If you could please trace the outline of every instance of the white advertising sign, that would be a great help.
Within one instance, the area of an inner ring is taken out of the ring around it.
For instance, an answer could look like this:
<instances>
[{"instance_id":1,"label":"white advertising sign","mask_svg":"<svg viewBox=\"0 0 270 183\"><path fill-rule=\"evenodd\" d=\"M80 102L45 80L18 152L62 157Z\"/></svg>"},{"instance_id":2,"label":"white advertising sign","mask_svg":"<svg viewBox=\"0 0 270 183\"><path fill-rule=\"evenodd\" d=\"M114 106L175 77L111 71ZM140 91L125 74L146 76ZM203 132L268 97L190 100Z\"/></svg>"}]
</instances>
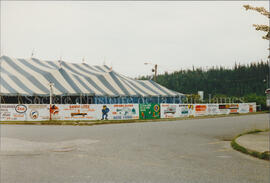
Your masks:
<instances>
[{"instance_id":1,"label":"white advertising sign","mask_svg":"<svg viewBox=\"0 0 270 183\"><path fill-rule=\"evenodd\" d=\"M49 105L44 104L46 105L32 104L34 105L28 104L4 104L0 105L0 117L1 121L37 121L48 120L49 114Z\"/></svg>"},{"instance_id":2,"label":"white advertising sign","mask_svg":"<svg viewBox=\"0 0 270 183\"><path fill-rule=\"evenodd\" d=\"M192 104L180 104L178 105L180 109L180 117L187 117L191 115L194 115L194 105Z\"/></svg>"},{"instance_id":3,"label":"white advertising sign","mask_svg":"<svg viewBox=\"0 0 270 183\"><path fill-rule=\"evenodd\" d=\"M217 104L208 104L207 107L208 115L217 115L221 114L219 109L219 105Z\"/></svg>"},{"instance_id":4,"label":"white advertising sign","mask_svg":"<svg viewBox=\"0 0 270 183\"><path fill-rule=\"evenodd\" d=\"M241 103L243 104L239 104L239 113L249 113L250 109L250 105L246 103Z\"/></svg>"},{"instance_id":5,"label":"white advertising sign","mask_svg":"<svg viewBox=\"0 0 270 183\"><path fill-rule=\"evenodd\" d=\"M135 119L139 119L139 105L137 104L111 104L103 105L99 104L98 106L100 117L99 115L99 119L106 118L106 113L104 113L104 109L106 111L107 107L109 109L107 115L107 119L112 120L120 120Z\"/></svg>"},{"instance_id":6,"label":"white advertising sign","mask_svg":"<svg viewBox=\"0 0 270 183\"><path fill-rule=\"evenodd\" d=\"M27 110L28 109L23 110L19 111L23 113L17 113L15 109L17 105L15 104L3 104L5 105L0 105L0 113L1 121L12 121L21 120L25 120L25 115L26 117L25 113ZM27 107L23 107L21 108L25 108Z\"/></svg>"},{"instance_id":7,"label":"white advertising sign","mask_svg":"<svg viewBox=\"0 0 270 183\"><path fill-rule=\"evenodd\" d=\"M36 121L49 120L49 105L45 104L30 104L26 105L28 109L27 110L26 114L27 116L27 120L32 121Z\"/></svg>"},{"instance_id":8,"label":"white advertising sign","mask_svg":"<svg viewBox=\"0 0 270 183\"><path fill-rule=\"evenodd\" d=\"M193 105L191 104L161 104L161 118L172 118L183 117L187 117L193 114Z\"/></svg>"},{"instance_id":9,"label":"white advertising sign","mask_svg":"<svg viewBox=\"0 0 270 183\"><path fill-rule=\"evenodd\" d=\"M63 104L59 105L55 104L54 106L53 104L50 111L52 119L57 120L97 120L98 118L98 113L97 109L98 109L97 105L91 104Z\"/></svg>"},{"instance_id":10,"label":"white advertising sign","mask_svg":"<svg viewBox=\"0 0 270 183\"><path fill-rule=\"evenodd\" d=\"M267 107L270 107L270 99L267 99L266 102Z\"/></svg>"},{"instance_id":11,"label":"white advertising sign","mask_svg":"<svg viewBox=\"0 0 270 183\"><path fill-rule=\"evenodd\" d=\"M175 118L180 116L180 113L179 108L177 104L161 104L160 107L160 111L161 115L160 113L161 116L159 117L164 118Z\"/></svg>"}]
</instances>

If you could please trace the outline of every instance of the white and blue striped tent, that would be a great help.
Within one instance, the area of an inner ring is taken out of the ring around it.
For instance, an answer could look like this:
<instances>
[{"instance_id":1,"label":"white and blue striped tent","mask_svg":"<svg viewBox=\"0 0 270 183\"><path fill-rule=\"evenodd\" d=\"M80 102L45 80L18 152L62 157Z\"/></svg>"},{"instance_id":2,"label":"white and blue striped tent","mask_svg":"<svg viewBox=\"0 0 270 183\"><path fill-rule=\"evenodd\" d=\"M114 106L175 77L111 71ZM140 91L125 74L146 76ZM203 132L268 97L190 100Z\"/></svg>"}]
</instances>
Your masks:
<instances>
[{"instance_id":1,"label":"white and blue striped tent","mask_svg":"<svg viewBox=\"0 0 270 183\"><path fill-rule=\"evenodd\" d=\"M0 85L0 91L2 96L49 96L49 84L50 82L54 83L53 92L54 95L76 95L105 96L115 97L124 96L149 97L173 97L182 96L183 94L170 90L158 84L151 80L136 80L122 75L115 72L106 66L91 66L85 63L71 63L63 61L48 61L40 60L35 58L23 59L12 58L7 56L0 56L0 71L1 76Z\"/></svg>"}]
</instances>

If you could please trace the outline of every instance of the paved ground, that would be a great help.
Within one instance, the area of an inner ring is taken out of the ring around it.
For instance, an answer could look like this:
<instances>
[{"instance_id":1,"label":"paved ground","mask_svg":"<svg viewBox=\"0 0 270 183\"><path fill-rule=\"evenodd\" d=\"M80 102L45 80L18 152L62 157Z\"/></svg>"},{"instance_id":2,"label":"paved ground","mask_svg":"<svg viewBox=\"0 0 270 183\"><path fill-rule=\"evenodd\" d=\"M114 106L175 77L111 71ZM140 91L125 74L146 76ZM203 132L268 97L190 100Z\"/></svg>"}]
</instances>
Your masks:
<instances>
[{"instance_id":1,"label":"paved ground","mask_svg":"<svg viewBox=\"0 0 270 183\"><path fill-rule=\"evenodd\" d=\"M236 139L236 142L240 145L251 150L254 150L262 153L270 150L269 147L269 130L268 132L264 132L252 134L249 134L241 136Z\"/></svg>"},{"instance_id":2,"label":"paved ground","mask_svg":"<svg viewBox=\"0 0 270 183\"><path fill-rule=\"evenodd\" d=\"M238 134L248 130L256 128L263 129L269 127L268 114L233 117L193 120L186 120L171 122L137 123L93 126L41 126L19 125L1 125L1 183L88 183L93 182L122 183L126 182L167 183L269 183L269 162L248 156L231 149L229 140Z\"/></svg>"}]
</instances>

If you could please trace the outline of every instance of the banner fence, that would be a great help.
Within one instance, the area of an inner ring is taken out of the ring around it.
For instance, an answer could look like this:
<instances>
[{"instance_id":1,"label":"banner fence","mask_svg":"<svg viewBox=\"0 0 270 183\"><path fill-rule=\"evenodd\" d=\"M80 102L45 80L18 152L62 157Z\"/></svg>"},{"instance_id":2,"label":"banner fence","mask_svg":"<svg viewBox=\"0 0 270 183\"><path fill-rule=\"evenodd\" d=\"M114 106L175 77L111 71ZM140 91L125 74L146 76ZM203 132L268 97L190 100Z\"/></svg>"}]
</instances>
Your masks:
<instances>
[{"instance_id":1,"label":"banner fence","mask_svg":"<svg viewBox=\"0 0 270 183\"><path fill-rule=\"evenodd\" d=\"M56 104L51 106L46 104L0 104L0 121L30 121L59 120L99 120L103 119L114 120L143 119L175 118L194 116L219 115L226 114L236 114L256 112L256 103L240 103L236 104L105 104Z\"/></svg>"}]
</instances>

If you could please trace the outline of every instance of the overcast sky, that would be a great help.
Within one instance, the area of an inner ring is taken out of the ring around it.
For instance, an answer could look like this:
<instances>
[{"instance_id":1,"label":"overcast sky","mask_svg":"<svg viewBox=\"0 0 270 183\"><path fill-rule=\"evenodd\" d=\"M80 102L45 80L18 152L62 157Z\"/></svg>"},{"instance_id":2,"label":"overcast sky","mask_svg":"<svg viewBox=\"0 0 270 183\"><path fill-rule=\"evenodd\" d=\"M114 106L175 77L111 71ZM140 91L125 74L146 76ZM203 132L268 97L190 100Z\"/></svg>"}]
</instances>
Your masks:
<instances>
[{"instance_id":1,"label":"overcast sky","mask_svg":"<svg viewBox=\"0 0 270 183\"><path fill-rule=\"evenodd\" d=\"M256 12L245 10L242 6L246 4L268 7L268 2L219 2L206 2L202 1L196 2L166 2L162 1L154 2L110 2L106 1L100 2L73 2L69 1L63 2L42 1L36 2L13 2L3 1L1 5L1 53L10 57L29 58L34 48L35 58L50 60L58 60L61 56L64 61L81 63L83 56L88 64L101 65L105 62L108 66L112 66L115 71L133 77L152 74L150 65L144 65L145 61L158 65L159 73L194 67L233 66L235 62L240 63L248 63L267 59L268 51L268 42L260 38L265 34L254 30L251 24L268 24L267 18Z\"/></svg>"}]
</instances>

